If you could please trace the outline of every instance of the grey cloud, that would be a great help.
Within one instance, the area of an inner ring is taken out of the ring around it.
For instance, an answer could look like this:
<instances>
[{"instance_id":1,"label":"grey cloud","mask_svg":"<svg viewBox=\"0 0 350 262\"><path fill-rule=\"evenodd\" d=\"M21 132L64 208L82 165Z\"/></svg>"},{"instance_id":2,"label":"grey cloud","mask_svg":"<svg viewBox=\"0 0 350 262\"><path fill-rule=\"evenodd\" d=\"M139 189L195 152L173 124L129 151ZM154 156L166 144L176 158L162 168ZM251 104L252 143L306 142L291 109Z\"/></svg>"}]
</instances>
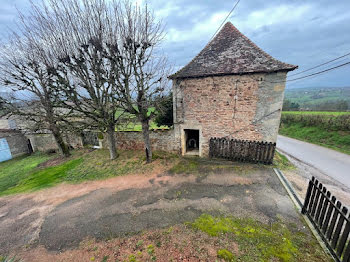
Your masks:
<instances>
[{"instance_id":1,"label":"grey cloud","mask_svg":"<svg viewBox=\"0 0 350 262\"><path fill-rule=\"evenodd\" d=\"M276 58L288 63L299 65L300 71L304 69L321 63L346 53L350 52L350 6L350 0L339 0L335 1L323 0L276 0L272 1L260 0L253 0L245 1L241 0L236 9L229 19L243 33L264 50ZM180 41L168 41L164 43L164 50L171 62L176 67L182 66L189 62L209 41L216 29L198 25L204 25L214 14L223 13L227 14L235 2L224 0L175 0L171 1L157 0L148 0L149 5L157 13L163 13L162 19L166 25L166 31L175 30L180 33ZM317 77L293 83L288 86L350 86L349 76L350 66ZM16 12L15 5L24 12L28 6L28 0L1 0L0 13L0 31L13 23ZM258 15L265 10L273 10L270 12L277 12L279 7L288 6L289 9L284 11L280 21L267 22L277 13L266 13L266 18L259 17L255 19L254 15ZM293 12L300 9L303 14L295 18ZM303 12L302 6L307 6ZM187 34L182 41L183 34Z\"/></svg>"}]
</instances>

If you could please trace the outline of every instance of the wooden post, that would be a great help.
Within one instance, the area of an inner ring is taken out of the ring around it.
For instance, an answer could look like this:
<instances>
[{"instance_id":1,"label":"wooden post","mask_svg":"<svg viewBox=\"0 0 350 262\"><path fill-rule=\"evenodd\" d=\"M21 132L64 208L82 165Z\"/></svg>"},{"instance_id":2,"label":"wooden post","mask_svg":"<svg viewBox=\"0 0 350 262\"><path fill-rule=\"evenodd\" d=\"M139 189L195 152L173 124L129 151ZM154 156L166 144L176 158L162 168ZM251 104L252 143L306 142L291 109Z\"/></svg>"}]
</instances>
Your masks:
<instances>
[{"instance_id":1,"label":"wooden post","mask_svg":"<svg viewBox=\"0 0 350 262\"><path fill-rule=\"evenodd\" d=\"M315 178L313 177L311 178L313 179L309 181L309 185L308 186L306 195L303 207L302 208L302 214L305 214L307 210L307 208L310 202L311 192L314 185Z\"/></svg>"}]
</instances>

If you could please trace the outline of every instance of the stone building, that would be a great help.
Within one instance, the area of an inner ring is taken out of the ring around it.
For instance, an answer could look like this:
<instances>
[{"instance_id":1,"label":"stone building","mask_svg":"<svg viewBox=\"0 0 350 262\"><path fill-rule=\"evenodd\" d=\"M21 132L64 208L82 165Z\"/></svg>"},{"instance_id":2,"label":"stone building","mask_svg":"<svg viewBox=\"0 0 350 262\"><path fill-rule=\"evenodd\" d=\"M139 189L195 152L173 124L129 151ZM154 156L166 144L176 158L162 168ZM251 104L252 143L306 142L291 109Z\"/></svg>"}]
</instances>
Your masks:
<instances>
[{"instance_id":1,"label":"stone building","mask_svg":"<svg viewBox=\"0 0 350 262\"><path fill-rule=\"evenodd\" d=\"M173 82L174 126L175 145L179 145L182 154L193 154L201 156L207 156L209 151L209 138L214 137L223 137L256 141L275 142L277 138L283 101L286 76L288 72L298 67L278 61L263 51L228 22L216 36L204 48L192 61L177 72L169 77Z\"/></svg>"}]
</instances>

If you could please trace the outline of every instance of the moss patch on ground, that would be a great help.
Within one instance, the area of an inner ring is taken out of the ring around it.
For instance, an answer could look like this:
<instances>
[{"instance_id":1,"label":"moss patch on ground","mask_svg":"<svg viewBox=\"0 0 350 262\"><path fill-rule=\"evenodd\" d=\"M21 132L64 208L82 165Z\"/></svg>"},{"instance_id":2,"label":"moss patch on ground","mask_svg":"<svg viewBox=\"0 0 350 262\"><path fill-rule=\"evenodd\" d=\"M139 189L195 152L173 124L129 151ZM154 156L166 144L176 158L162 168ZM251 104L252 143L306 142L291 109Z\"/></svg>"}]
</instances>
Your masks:
<instances>
[{"instance_id":1,"label":"moss patch on ground","mask_svg":"<svg viewBox=\"0 0 350 262\"><path fill-rule=\"evenodd\" d=\"M286 225L280 221L267 225L252 219L243 219L231 217L214 217L208 214L204 214L190 224L192 228L204 232L213 237L225 238L226 237L239 245L239 251L233 256L232 251L223 249L218 250L218 256L227 261L329 261L329 259L322 250L315 239L302 232L296 230L296 227Z\"/></svg>"},{"instance_id":2,"label":"moss patch on ground","mask_svg":"<svg viewBox=\"0 0 350 262\"><path fill-rule=\"evenodd\" d=\"M54 162L55 158L61 158L57 155L50 155L37 153L30 156L17 158L6 162L0 163L0 196L18 193L29 192L52 186L62 182L77 183L87 180L105 179L110 177L119 176L130 174L135 172L140 173L146 173L151 171L155 166L164 165L174 160L175 155L162 152L154 152L153 158L155 161L150 164L145 164L145 157L143 151L120 151L119 157L114 160L110 160L108 150L81 150L73 151L71 157L64 159L59 159L56 165L45 165L46 161Z\"/></svg>"}]
</instances>

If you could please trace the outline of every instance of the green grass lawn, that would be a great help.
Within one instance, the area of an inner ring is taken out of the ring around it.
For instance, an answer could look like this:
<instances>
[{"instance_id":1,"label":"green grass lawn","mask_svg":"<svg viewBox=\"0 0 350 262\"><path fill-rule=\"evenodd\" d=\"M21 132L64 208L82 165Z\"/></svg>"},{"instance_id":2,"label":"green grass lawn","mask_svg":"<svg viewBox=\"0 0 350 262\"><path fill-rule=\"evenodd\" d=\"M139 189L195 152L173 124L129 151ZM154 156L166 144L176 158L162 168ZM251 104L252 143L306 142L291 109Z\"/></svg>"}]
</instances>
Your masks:
<instances>
[{"instance_id":1,"label":"green grass lawn","mask_svg":"<svg viewBox=\"0 0 350 262\"><path fill-rule=\"evenodd\" d=\"M344 131L336 131L326 130L316 126L312 126L308 127L297 123L291 124L282 124L282 125L279 131L280 134L283 135L301 140L330 148L350 155L350 132Z\"/></svg>"},{"instance_id":2,"label":"green grass lawn","mask_svg":"<svg viewBox=\"0 0 350 262\"><path fill-rule=\"evenodd\" d=\"M129 174L135 172L149 172L158 163L154 162L145 166L145 157L143 151L119 151L120 155L116 160L110 161L108 150L96 150L92 151L84 150L73 151L72 156L66 159L61 158L56 155L48 155L41 153L36 153L30 156L22 157L0 163L0 196L18 193L29 192L52 186L62 182L77 183L86 180L90 180L103 179L115 176L119 176ZM160 159L160 164L170 161L176 156L165 153L160 154L155 151L154 156L155 159ZM50 161L57 161L54 165L50 166Z\"/></svg>"},{"instance_id":3,"label":"green grass lawn","mask_svg":"<svg viewBox=\"0 0 350 262\"><path fill-rule=\"evenodd\" d=\"M32 172L39 164L44 162L51 158L50 156L43 154L38 153L28 157L24 156L0 163L0 194L8 189L16 186L21 181L27 177L28 173Z\"/></svg>"},{"instance_id":4,"label":"green grass lawn","mask_svg":"<svg viewBox=\"0 0 350 262\"><path fill-rule=\"evenodd\" d=\"M295 114L312 115L332 115L336 116L343 115L349 115L350 113L350 112L338 112L316 111L283 111L282 114Z\"/></svg>"}]
</instances>

